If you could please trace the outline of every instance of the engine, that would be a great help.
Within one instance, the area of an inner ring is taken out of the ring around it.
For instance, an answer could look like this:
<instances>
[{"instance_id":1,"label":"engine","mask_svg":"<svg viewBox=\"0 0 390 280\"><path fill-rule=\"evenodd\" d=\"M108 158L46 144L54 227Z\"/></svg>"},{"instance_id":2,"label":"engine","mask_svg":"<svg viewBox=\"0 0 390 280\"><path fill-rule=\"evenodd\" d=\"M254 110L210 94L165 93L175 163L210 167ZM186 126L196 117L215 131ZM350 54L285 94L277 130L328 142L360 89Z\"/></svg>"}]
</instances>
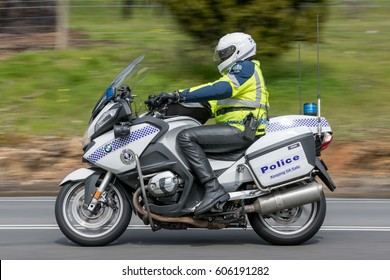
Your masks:
<instances>
[{"instance_id":1,"label":"engine","mask_svg":"<svg viewBox=\"0 0 390 280\"><path fill-rule=\"evenodd\" d=\"M148 183L147 188L151 196L155 197L155 198L171 196L175 195L178 191L179 187L183 182L183 180L179 177L170 171L164 171L166 172L159 173L151 178Z\"/></svg>"}]
</instances>

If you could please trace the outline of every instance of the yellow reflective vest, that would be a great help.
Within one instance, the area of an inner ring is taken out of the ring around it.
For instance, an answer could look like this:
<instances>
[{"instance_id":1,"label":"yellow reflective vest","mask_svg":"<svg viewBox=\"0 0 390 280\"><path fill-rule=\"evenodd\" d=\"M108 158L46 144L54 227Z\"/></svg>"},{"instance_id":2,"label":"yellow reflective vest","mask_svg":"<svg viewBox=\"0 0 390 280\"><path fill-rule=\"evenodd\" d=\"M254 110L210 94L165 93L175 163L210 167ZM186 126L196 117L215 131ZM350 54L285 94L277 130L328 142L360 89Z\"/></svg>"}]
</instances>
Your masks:
<instances>
[{"instance_id":1,"label":"yellow reflective vest","mask_svg":"<svg viewBox=\"0 0 390 280\"><path fill-rule=\"evenodd\" d=\"M256 60L250 61L241 61L236 63L227 74L223 75L220 79L214 82L187 89L180 92L183 102L194 102L209 101L216 121L216 123L226 123L236 127L243 131L244 129L244 119L251 111L254 117L260 120L256 135L263 135L268 122L269 96L260 67L260 62Z\"/></svg>"}]
</instances>

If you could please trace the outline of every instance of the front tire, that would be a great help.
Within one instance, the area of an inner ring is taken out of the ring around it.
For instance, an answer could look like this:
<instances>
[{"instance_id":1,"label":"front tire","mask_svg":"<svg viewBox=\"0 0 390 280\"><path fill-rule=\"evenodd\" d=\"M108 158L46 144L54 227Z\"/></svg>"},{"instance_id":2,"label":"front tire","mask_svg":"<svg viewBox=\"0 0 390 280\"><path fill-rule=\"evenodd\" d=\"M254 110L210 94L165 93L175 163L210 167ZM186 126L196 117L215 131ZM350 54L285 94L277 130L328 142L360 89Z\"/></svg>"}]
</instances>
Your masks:
<instances>
[{"instance_id":1,"label":"front tire","mask_svg":"<svg viewBox=\"0 0 390 280\"><path fill-rule=\"evenodd\" d=\"M93 214L84 206L84 181L79 182L73 182L63 186L58 195L55 205L55 216L59 227L65 236L76 243L83 246L102 246L111 243L121 236L126 229L131 219L132 213L131 207L125 192L121 186L116 184L109 184L105 192L106 198L106 202L101 202L97 205L98 209L97 213Z\"/></svg>"},{"instance_id":2,"label":"front tire","mask_svg":"<svg viewBox=\"0 0 390 280\"><path fill-rule=\"evenodd\" d=\"M319 201L289 209L285 209L270 215L262 216L260 214L254 213L248 214L248 218L251 225L254 230L261 238L270 243L276 245L298 245L311 239L318 231L321 227L325 218L326 212L326 201L323 191Z\"/></svg>"}]
</instances>

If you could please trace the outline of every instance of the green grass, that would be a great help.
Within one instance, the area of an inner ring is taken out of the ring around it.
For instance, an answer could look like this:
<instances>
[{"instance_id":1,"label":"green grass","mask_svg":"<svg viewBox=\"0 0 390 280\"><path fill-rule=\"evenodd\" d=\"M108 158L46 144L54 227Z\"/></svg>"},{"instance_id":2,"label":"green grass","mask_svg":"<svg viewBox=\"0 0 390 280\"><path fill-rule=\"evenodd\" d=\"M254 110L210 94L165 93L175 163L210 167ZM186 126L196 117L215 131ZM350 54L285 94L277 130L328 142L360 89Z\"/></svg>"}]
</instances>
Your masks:
<instances>
[{"instance_id":1,"label":"green grass","mask_svg":"<svg viewBox=\"0 0 390 280\"><path fill-rule=\"evenodd\" d=\"M146 55L144 63L148 70L148 75L135 89L141 102L147 95L192 86L219 78L212 60L213 52L212 46L199 46L183 33L166 11L144 8L137 9L133 18L123 19L118 9L89 8L72 8L70 22L73 31L88 35L89 47L72 47L65 51L51 50L28 51L0 60L0 139L11 139L15 136L44 135L81 136L86 128L90 113L97 99L114 77L132 60L142 54ZM322 114L330 121L337 139L355 139L376 138L389 132L389 115L390 58L388 49L390 41L390 4L377 0L384 8L360 8L352 13L336 5L330 5L331 13L321 33L320 56L320 86L322 98ZM299 113L298 49L296 44L293 49L277 59L261 59L262 68L270 94L271 115L294 114ZM302 102L317 102L317 58L315 45L301 44L302 88ZM100 15L99 19L90 15ZM337 4L338 0L330 3Z\"/></svg>"}]
</instances>

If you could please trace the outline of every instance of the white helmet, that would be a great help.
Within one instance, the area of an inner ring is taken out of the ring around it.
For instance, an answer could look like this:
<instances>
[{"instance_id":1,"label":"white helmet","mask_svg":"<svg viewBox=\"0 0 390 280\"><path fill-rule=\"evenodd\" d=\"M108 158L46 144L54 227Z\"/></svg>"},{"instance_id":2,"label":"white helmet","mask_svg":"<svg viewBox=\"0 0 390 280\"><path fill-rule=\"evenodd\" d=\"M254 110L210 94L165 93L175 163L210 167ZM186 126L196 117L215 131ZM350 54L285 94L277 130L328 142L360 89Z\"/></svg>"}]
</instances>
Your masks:
<instances>
[{"instance_id":1,"label":"white helmet","mask_svg":"<svg viewBox=\"0 0 390 280\"><path fill-rule=\"evenodd\" d=\"M218 43L215 50L214 60L218 62L218 69L221 74L224 74L228 70L238 61L242 61L255 56L256 54L256 43L250 35L240 32L236 32L225 35L221 38Z\"/></svg>"}]
</instances>

